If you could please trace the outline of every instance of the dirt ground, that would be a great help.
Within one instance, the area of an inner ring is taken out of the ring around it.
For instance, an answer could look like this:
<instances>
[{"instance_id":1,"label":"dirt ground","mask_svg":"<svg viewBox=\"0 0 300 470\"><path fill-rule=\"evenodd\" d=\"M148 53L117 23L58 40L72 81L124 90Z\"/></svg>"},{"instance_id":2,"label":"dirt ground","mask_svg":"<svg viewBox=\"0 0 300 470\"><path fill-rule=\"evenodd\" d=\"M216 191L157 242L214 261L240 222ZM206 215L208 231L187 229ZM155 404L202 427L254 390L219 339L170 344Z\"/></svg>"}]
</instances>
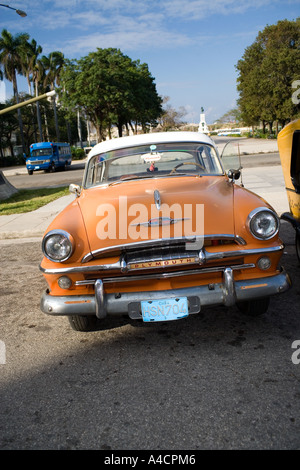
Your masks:
<instances>
[{"instance_id":1,"label":"dirt ground","mask_svg":"<svg viewBox=\"0 0 300 470\"><path fill-rule=\"evenodd\" d=\"M46 316L39 309L40 295L47 286L38 267L42 256L39 241L0 241L1 264L0 277L0 341L6 346L6 362L0 365L0 449L7 449L162 449L295 449L300 447L300 365L292 363L293 342L300 339L300 268L295 253L293 229L285 222L281 231L285 247L282 263L292 278L293 286L291 290L272 299L268 313L257 319L241 316L235 308L229 309L222 307L203 310L200 314L187 319L160 325L137 324L124 319L108 321L104 330L90 333L81 333L72 331L66 318Z\"/></svg>"}]
</instances>

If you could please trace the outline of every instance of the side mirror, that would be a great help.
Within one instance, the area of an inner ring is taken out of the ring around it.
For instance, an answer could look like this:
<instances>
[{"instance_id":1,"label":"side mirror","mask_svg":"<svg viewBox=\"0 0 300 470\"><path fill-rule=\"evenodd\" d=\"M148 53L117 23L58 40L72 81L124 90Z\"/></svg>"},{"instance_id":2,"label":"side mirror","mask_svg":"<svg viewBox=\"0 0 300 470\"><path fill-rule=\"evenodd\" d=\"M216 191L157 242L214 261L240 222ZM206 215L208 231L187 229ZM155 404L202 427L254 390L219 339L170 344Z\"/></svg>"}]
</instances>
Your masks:
<instances>
[{"instance_id":1,"label":"side mirror","mask_svg":"<svg viewBox=\"0 0 300 470\"><path fill-rule=\"evenodd\" d=\"M229 171L228 169L227 175L229 178L230 179L234 182L236 180L240 178L241 174L240 170L238 170L230 169Z\"/></svg>"},{"instance_id":2,"label":"side mirror","mask_svg":"<svg viewBox=\"0 0 300 470\"><path fill-rule=\"evenodd\" d=\"M79 185L75 184L70 184L69 186L69 190L70 192L75 194L77 198L78 196L79 198L81 191L81 189Z\"/></svg>"}]
</instances>

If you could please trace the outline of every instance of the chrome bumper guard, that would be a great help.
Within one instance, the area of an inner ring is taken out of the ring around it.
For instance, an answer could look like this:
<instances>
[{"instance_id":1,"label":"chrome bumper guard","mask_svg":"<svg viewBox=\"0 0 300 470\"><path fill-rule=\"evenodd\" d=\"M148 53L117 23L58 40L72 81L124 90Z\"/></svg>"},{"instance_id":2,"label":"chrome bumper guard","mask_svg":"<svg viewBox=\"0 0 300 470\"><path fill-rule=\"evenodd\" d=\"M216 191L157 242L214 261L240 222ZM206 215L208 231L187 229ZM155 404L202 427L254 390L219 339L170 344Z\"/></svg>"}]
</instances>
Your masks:
<instances>
[{"instance_id":1,"label":"chrome bumper guard","mask_svg":"<svg viewBox=\"0 0 300 470\"><path fill-rule=\"evenodd\" d=\"M105 294L102 280L97 279L95 283L95 295L79 296L53 296L47 293L44 293L41 300L41 309L44 313L52 315L95 315L100 319L110 316L126 314L133 319L137 319L142 318L140 310L140 302L144 300L155 300L168 298L187 297L189 306L189 314L194 314L199 313L202 306L220 305L231 306L237 302L241 302L258 298L266 297L287 291L291 287L291 282L287 273L283 270L278 274L270 277L238 281L234 281L233 270L228 267L223 271L223 283L211 284L187 288L182 288L163 291L135 292L112 294Z\"/></svg>"}]
</instances>

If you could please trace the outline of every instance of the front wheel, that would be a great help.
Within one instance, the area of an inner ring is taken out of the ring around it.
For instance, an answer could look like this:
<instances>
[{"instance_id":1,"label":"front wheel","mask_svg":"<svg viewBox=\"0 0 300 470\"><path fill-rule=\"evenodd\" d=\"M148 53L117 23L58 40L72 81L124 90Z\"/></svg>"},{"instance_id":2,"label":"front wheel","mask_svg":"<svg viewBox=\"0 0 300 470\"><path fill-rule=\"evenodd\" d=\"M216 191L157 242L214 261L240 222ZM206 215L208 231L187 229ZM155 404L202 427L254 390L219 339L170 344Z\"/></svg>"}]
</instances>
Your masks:
<instances>
[{"instance_id":1,"label":"front wheel","mask_svg":"<svg viewBox=\"0 0 300 470\"><path fill-rule=\"evenodd\" d=\"M267 312L270 298L268 297L264 297L266 298L255 299L243 302L241 302L237 303L237 306L240 311L245 314L254 317L261 315Z\"/></svg>"},{"instance_id":2,"label":"front wheel","mask_svg":"<svg viewBox=\"0 0 300 470\"><path fill-rule=\"evenodd\" d=\"M28 174L31 175L33 174L33 170L28 170Z\"/></svg>"},{"instance_id":3,"label":"front wheel","mask_svg":"<svg viewBox=\"0 0 300 470\"><path fill-rule=\"evenodd\" d=\"M92 331L96 329L97 321L97 317L93 315L71 315L73 316L68 316L69 322L73 330L78 331L85 332Z\"/></svg>"}]
</instances>

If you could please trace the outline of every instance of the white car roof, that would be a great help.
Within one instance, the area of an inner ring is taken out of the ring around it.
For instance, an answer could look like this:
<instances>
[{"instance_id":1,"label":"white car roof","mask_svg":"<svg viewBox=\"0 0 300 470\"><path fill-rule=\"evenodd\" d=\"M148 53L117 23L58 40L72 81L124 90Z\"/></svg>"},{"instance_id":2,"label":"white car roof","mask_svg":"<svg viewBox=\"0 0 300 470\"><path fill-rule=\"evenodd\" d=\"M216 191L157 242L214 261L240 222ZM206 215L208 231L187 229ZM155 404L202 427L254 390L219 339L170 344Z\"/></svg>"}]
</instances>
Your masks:
<instances>
[{"instance_id":1,"label":"white car roof","mask_svg":"<svg viewBox=\"0 0 300 470\"><path fill-rule=\"evenodd\" d=\"M182 142L192 142L205 143L215 147L214 143L207 135L197 132L173 132L149 133L123 137L104 141L94 146L88 155L88 160L95 155L122 148L131 147L139 145L148 145L159 143Z\"/></svg>"}]
</instances>

